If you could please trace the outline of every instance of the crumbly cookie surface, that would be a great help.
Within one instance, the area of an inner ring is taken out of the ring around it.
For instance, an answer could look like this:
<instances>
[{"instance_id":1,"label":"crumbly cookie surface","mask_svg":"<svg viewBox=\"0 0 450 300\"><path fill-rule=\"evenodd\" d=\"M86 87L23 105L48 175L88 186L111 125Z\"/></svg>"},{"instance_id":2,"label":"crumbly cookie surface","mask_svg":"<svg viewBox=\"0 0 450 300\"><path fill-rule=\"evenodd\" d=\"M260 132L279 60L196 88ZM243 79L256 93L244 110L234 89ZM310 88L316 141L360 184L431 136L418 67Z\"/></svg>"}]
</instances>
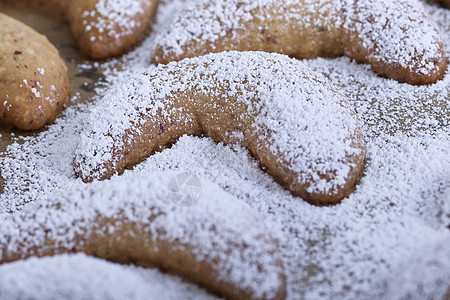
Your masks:
<instances>
[{"instance_id":1,"label":"crumbly cookie surface","mask_svg":"<svg viewBox=\"0 0 450 300\"><path fill-rule=\"evenodd\" d=\"M58 50L49 42L47 38L21 22L0 13L0 121L3 125L16 127L25 130L31 130L38 129L52 122L68 101L69 84L66 64L60 56Z\"/></svg>"},{"instance_id":2,"label":"crumbly cookie surface","mask_svg":"<svg viewBox=\"0 0 450 300\"><path fill-rule=\"evenodd\" d=\"M70 24L73 35L77 42L78 46L83 54L94 59L105 59L120 55L132 48L138 41L148 26L149 19L154 15L159 0L20 0L20 2L28 2L32 4L45 5L54 9L55 13L63 13L67 18ZM0 2L15 2L11 0L1 0Z\"/></svg>"},{"instance_id":3,"label":"crumbly cookie surface","mask_svg":"<svg viewBox=\"0 0 450 300\"><path fill-rule=\"evenodd\" d=\"M222 0L208 1L204 0L197 2L178 15L160 35L156 40L153 56L155 62L159 63L226 50L258 50L283 53L299 58L310 58L319 56L330 57L345 55L357 61L370 64L376 73L399 81L414 84L424 84L431 83L442 77L446 64L442 40L434 24L426 16L420 3L416 1L400 0L391 1L359 0L294 1L290 0L277 1L273 0L238 0L226 1Z\"/></svg>"},{"instance_id":4,"label":"crumbly cookie surface","mask_svg":"<svg viewBox=\"0 0 450 300\"><path fill-rule=\"evenodd\" d=\"M56 195L40 207L32 207L0 222L0 262L14 261L32 256L46 256L64 253L82 252L121 263L134 263L146 266L155 266L181 276L210 290L232 299L285 299L285 279L282 264L276 244L264 222L253 209L229 195L213 184L204 182L201 192L202 196L194 206L182 207L172 202L168 196L167 186L176 173L151 173L94 183L66 195Z\"/></svg>"},{"instance_id":5,"label":"crumbly cookie surface","mask_svg":"<svg viewBox=\"0 0 450 300\"><path fill-rule=\"evenodd\" d=\"M324 78L308 70L300 62L283 55L260 52L225 52L186 60L166 66L162 65L146 74L136 75L119 85L99 102L92 112L86 129L82 134L74 159L76 173L85 180L103 179L120 172L152 153L168 146L184 134L204 135L227 144L240 144L247 148L272 176L295 195L314 203L334 203L349 194L361 172L364 156L364 143L356 116L343 95Z\"/></svg>"},{"instance_id":6,"label":"crumbly cookie surface","mask_svg":"<svg viewBox=\"0 0 450 300\"><path fill-rule=\"evenodd\" d=\"M71 255L67 254L57 255L50 257L38 258L34 257L26 260L22 260L0 266L0 294L3 299L61 299L72 300L89 298L114 300L133 299L157 299L178 300L181 294L184 299L195 300L193 299L210 300L218 299L200 288L188 283L177 277L164 274L155 269L121 265L79 253Z\"/></svg>"},{"instance_id":7,"label":"crumbly cookie surface","mask_svg":"<svg viewBox=\"0 0 450 300\"><path fill-rule=\"evenodd\" d=\"M102 59L122 54L135 45L144 32L148 25L149 20L155 12L158 1L154 0L93 0L73 1L69 2L66 12L67 17L71 23L72 31L82 52L90 57Z\"/></svg>"},{"instance_id":8,"label":"crumbly cookie surface","mask_svg":"<svg viewBox=\"0 0 450 300\"><path fill-rule=\"evenodd\" d=\"M332 83L340 88L357 112L367 143L367 161L364 178L353 193L338 205L330 207L315 207L291 195L262 170L246 150L238 146L226 146L207 138L184 136L170 148L149 157L127 173L131 176L168 170L190 173L217 183L221 188L259 212L272 230L279 226L281 231L276 233L287 276L287 299L387 299L420 298L444 299L448 294L450 271L449 243L450 187L448 172L450 168L450 126L449 100L450 77L448 72L435 84L427 86L414 86L379 77L366 65L355 63L344 57L333 59L319 58L302 61L310 68L326 76ZM15 214L36 202L44 205L49 196L75 189L83 189L87 186L74 176L72 164L79 137L89 116L89 111L98 99L94 97L86 104L69 107L60 118L43 132L27 137L2 132L3 138L17 140L0 157L1 174L5 181L3 192L0 196L0 223L7 214ZM51 298L53 289L71 273L66 285L78 290L81 297L92 298L91 290L99 300L123 299L121 292L129 291L127 299L141 300L148 298L149 282L160 289L173 291L174 299L203 299L201 291L191 289L192 297L177 280L169 286L158 276L145 276L143 282L136 278L140 270L117 264L101 262L90 268L92 258L78 255L72 262L80 267L78 273L73 273L69 263L64 265L56 257L37 258L20 262L20 266L0 265L10 277L0 276L2 286L8 285L13 295L25 287L31 295L45 299ZM104 67L106 82L122 82L128 71L148 71L150 63L149 55L154 34L121 60L113 59L112 64L99 62L94 66L84 63L78 67L84 72ZM442 34L449 58L450 42L450 10L423 1L427 12ZM176 0L165 0L158 11L154 32L162 31L181 8L189 6L192 1ZM18 285L7 283L18 267L28 277L16 278ZM46 290L38 289L43 277L48 279ZM108 89L95 89L103 95ZM32 271L44 264L46 268ZM116 291L117 298L110 297Z\"/></svg>"}]
</instances>

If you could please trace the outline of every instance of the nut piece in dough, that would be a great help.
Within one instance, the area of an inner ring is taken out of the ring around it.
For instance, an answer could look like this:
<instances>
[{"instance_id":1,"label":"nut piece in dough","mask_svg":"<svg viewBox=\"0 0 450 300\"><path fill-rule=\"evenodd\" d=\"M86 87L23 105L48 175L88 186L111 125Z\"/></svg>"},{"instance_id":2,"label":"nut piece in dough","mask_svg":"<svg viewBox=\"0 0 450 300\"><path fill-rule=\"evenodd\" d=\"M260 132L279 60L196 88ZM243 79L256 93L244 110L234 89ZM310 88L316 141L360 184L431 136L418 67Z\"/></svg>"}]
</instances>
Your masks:
<instances>
[{"instance_id":1,"label":"nut piece in dough","mask_svg":"<svg viewBox=\"0 0 450 300\"><path fill-rule=\"evenodd\" d=\"M120 263L154 267L182 277L211 291L231 299L284 299L286 291L285 277L280 253L269 228L259 214L246 204L234 198L212 183L202 181L202 196L195 205L188 207L178 206L168 198L168 184L175 174L169 173L150 173L118 178L82 186L74 191L45 200L43 205L26 208L0 221L0 264L34 256L43 257L57 254L83 252L87 254Z\"/></svg>"},{"instance_id":2,"label":"nut piece in dough","mask_svg":"<svg viewBox=\"0 0 450 300\"><path fill-rule=\"evenodd\" d=\"M326 0L320 1L302 0L199 0L196 4L182 12L156 40L156 44L153 54L153 62L163 63L213 52L232 50L244 51L253 50L282 53L298 58L329 57L346 56L359 62L370 64L373 71L385 77L412 84L426 84L433 83L444 75L446 65L446 61L442 40L435 25L426 15L421 4L414 0Z\"/></svg>"},{"instance_id":3,"label":"nut piece in dough","mask_svg":"<svg viewBox=\"0 0 450 300\"><path fill-rule=\"evenodd\" d=\"M19 21L0 13L0 122L7 126L13 126L25 130L34 130L52 122L68 101L69 83L66 66L55 47L45 37Z\"/></svg>"},{"instance_id":4,"label":"nut piece in dough","mask_svg":"<svg viewBox=\"0 0 450 300\"><path fill-rule=\"evenodd\" d=\"M280 54L260 52L223 52L158 66L147 74L140 74L125 80L100 101L91 113L87 127L82 134L75 153L74 166L76 174L84 180L103 179L122 172L153 153L169 146L184 134L210 137L216 141L228 144L238 144L248 149L270 175L294 195L316 204L333 204L351 193L361 172L364 158L364 143L356 115L343 95L323 77L307 69L301 62Z\"/></svg>"}]
</instances>

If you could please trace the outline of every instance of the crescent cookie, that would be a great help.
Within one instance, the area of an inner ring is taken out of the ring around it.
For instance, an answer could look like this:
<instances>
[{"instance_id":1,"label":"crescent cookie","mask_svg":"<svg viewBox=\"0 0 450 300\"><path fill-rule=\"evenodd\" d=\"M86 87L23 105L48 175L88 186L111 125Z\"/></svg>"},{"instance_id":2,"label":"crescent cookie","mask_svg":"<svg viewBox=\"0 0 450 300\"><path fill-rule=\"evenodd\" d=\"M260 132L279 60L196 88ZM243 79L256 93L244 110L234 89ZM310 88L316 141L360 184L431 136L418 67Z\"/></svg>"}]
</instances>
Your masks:
<instances>
[{"instance_id":1,"label":"crescent cookie","mask_svg":"<svg viewBox=\"0 0 450 300\"><path fill-rule=\"evenodd\" d=\"M217 142L243 145L258 160L263 168L294 195L316 204L335 203L351 193L361 172L364 158L364 143L356 115L343 95L323 77L310 71L299 62L284 55L261 52L223 52L158 66L145 74L139 74L127 79L103 98L91 112L87 126L82 134L75 153L74 166L76 174L84 180L103 179L122 172L153 153L169 146L184 134L210 137Z\"/></svg>"},{"instance_id":2,"label":"crescent cookie","mask_svg":"<svg viewBox=\"0 0 450 300\"><path fill-rule=\"evenodd\" d=\"M38 257L81 252L115 262L128 264L132 263L148 267L156 267L182 277L228 299L284 299L286 287L283 266L279 251L268 227L258 214L247 205L231 196L213 184L203 184L200 198L195 205L187 207L178 206L171 200L168 189L173 173L151 173L118 178L82 186L77 190L46 200L44 205L28 207L13 215L5 217L0 223L0 264L34 256Z\"/></svg>"},{"instance_id":3,"label":"crescent cookie","mask_svg":"<svg viewBox=\"0 0 450 300\"><path fill-rule=\"evenodd\" d=\"M0 13L0 123L7 126L13 126L25 130L34 130L52 122L68 101L69 84L67 68L57 49L43 36L26 25L5 15Z\"/></svg>"},{"instance_id":4,"label":"crescent cookie","mask_svg":"<svg viewBox=\"0 0 450 300\"><path fill-rule=\"evenodd\" d=\"M282 53L298 58L329 57L346 56L359 62L370 64L373 71L383 76L411 84L426 84L433 83L444 75L446 64L446 60L442 41L437 29L433 23L426 15L421 5L414 0L280 0L200 0L174 18L168 29L157 37L152 57L154 62L161 63L227 50L257 50Z\"/></svg>"},{"instance_id":5,"label":"crescent cookie","mask_svg":"<svg viewBox=\"0 0 450 300\"><path fill-rule=\"evenodd\" d=\"M22 1L31 2L48 5L57 9L65 14L70 24L72 32L82 53L94 59L101 59L108 58L122 54L134 46L147 27L149 20L156 10L158 0L19 0ZM10 2L13 0L0 0L2 2Z\"/></svg>"}]
</instances>

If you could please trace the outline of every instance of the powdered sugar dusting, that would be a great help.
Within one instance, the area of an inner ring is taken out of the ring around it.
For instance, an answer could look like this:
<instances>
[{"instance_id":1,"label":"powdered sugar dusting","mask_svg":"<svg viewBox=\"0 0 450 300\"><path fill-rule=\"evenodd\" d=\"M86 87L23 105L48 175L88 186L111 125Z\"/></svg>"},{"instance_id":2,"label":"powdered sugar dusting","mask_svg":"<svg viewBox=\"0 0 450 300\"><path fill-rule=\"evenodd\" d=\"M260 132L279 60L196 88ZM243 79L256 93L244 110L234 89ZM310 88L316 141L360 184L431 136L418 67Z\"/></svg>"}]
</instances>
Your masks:
<instances>
[{"instance_id":1,"label":"powdered sugar dusting","mask_svg":"<svg viewBox=\"0 0 450 300\"><path fill-rule=\"evenodd\" d=\"M306 61L307 66L324 75L335 85L339 87L357 111L367 143L367 162L364 176L354 193L338 205L331 207L314 207L292 196L268 175L260 170L256 161L241 147L218 144L207 138L183 137L171 148L155 154L126 173L130 176L165 170L192 173L203 180L213 181L226 191L259 212L271 229L280 227L282 231L274 233L279 240L288 282L288 299L315 299L319 298L360 299L389 298L443 299L448 295L450 226L450 115L448 110L450 95L450 75L448 70L443 79L432 85L417 87L378 77L366 66L356 64L347 58L327 59L320 58ZM6 180L3 193L0 197L0 210L2 221L7 213L18 214L17 210L29 207L28 202L45 203L50 195L90 187L74 177L71 158L92 105L68 108L57 122L35 137L25 138L16 133L17 141L0 159L2 175ZM123 73L113 68L106 72L108 82L121 82L127 73L147 72L150 67L149 53L155 38L154 33L134 51L123 58ZM437 25L446 45L447 58L450 53L450 10L424 3L426 10ZM158 12L155 33L164 31L176 13L191 5L190 1L173 0L162 3ZM80 270L78 274L73 273L73 286L91 291L99 281L96 272ZM119 265L109 277L103 276L104 284L111 283L111 289L126 271L129 278L141 274L139 270ZM33 275L33 265L25 263L19 267L30 275L21 285L37 283L43 274ZM71 270L55 267L48 277L48 285L54 287L56 280ZM172 290L181 298L187 297L186 289L175 283ZM137 278L134 283L136 293L147 291ZM152 285L164 285L164 281L151 276ZM110 271L105 265L97 264L98 269ZM77 286L84 277L86 286ZM43 264L58 264L45 259ZM115 66L116 61L101 66ZM98 299L110 299L100 294ZM4 277L0 275L0 283L4 283ZM192 292L200 297L204 293Z\"/></svg>"},{"instance_id":2,"label":"powdered sugar dusting","mask_svg":"<svg viewBox=\"0 0 450 300\"><path fill-rule=\"evenodd\" d=\"M325 49L314 50L314 53L336 53L345 54L360 60L359 53L362 49L368 53L364 61L380 62L395 66L399 66L424 75L435 75L439 70L436 66L441 56L441 39L434 24L426 17L421 4L415 0L385 0L381 1L371 0L358 0L297 1L287 0L280 1L268 0L234 0L230 1L218 0L200 0L182 12L169 24L168 29L157 37L155 45L161 47L163 55L183 56L190 51L189 47L205 47L213 50L223 43L228 44L225 49L230 50L242 47L257 50L258 41L253 44L243 40L252 38L245 30L251 31L255 39L261 38L257 34L266 30L276 22L279 31L294 35L298 34L289 28L300 28L306 32L317 33L317 38L311 34L307 36L312 41L304 41L305 44L320 45ZM320 32L327 31L334 35L333 45L325 44L321 39ZM281 53L292 51L293 45L287 45L278 49ZM263 24L256 32L254 26L247 23L257 22ZM308 57L315 54L302 54ZM326 47L335 49L325 51ZM283 40L285 36L275 38ZM227 42L219 42L220 38Z\"/></svg>"},{"instance_id":3,"label":"powdered sugar dusting","mask_svg":"<svg viewBox=\"0 0 450 300\"><path fill-rule=\"evenodd\" d=\"M250 22L255 19L262 20L269 18L281 19L286 23L285 26L289 24L288 20L292 19L303 24L307 28L311 29L316 25L318 21L307 14L304 18L300 18L303 12L307 11L311 13L323 12L328 13L333 17L339 9L340 5L339 1L324 1L319 5L316 1L308 0L304 1L304 5L297 5L299 1L289 0L285 0L281 2L274 0L233 0L229 1L219 0L212 1L200 0L191 5L187 6L185 10L181 12L168 24L167 28L157 36L155 45L162 45L165 51L181 55L184 51L183 47L193 40L200 45L210 45L214 49L214 42L225 37L229 32L233 33L228 42L239 44L238 30L242 28L244 22ZM267 16L262 14L265 10L261 8L271 9L280 14L271 15ZM330 23L337 21L336 18L330 18Z\"/></svg>"},{"instance_id":4,"label":"powdered sugar dusting","mask_svg":"<svg viewBox=\"0 0 450 300\"><path fill-rule=\"evenodd\" d=\"M113 232L123 224L136 224L141 229L136 235L136 239L141 239L149 247L154 247L152 242L159 240L172 247L172 251L189 249L195 260L211 265L219 280L232 284L242 290L248 291L256 298L274 298L277 293L284 288L280 276L281 268L278 264L273 240L268 229L255 211L244 203L238 201L213 184L204 181L202 188L202 197L196 205L187 208L178 206L169 200L167 188L170 180L177 174L152 172L134 176L119 177L109 181L97 182L64 195L56 195L48 200L41 206L31 206L12 216L3 220L0 224L0 232L7 233L0 237L0 259L4 259L14 253L22 253L37 248L36 255L49 248L60 249L78 249L84 245L76 242L78 236L87 237L80 243L89 243L90 235L103 232L104 228L96 225L97 218L109 218L115 220L116 227L111 226L108 231ZM44 241L52 241L51 246ZM165 262L157 262L164 266Z\"/></svg>"},{"instance_id":5,"label":"powdered sugar dusting","mask_svg":"<svg viewBox=\"0 0 450 300\"><path fill-rule=\"evenodd\" d=\"M204 300L216 298L208 294L197 287L184 282L177 277L163 274L156 270L139 268L132 266L121 266L82 254L62 255L38 259L34 258L0 266L0 296L5 299L99 299L121 300L126 299L168 299L172 300L179 299L181 292L184 299L200 299ZM80 274L90 274L93 276L80 276Z\"/></svg>"},{"instance_id":6,"label":"powdered sugar dusting","mask_svg":"<svg viewBox=\"0 0 450 300\"><path fill-rule=\"evenodd\" d=\"M363 1L357 1L353 8L348 15L345 27L354 32L362 42L365 48L372 50L370 56L376 60L401 66L409 69L418 68L416 71L422 74L431 74L437 71L433 62L436 58L440 57L440 44L435 41L441 41L441 38L434 24L426 16L421 4L416 0L398 0L394 1L390 0L367 0ZM419 65L414 61L420 59Z\"/></svg>"},{"instance_id":7,"label":"powdered sugar dusting","mask_svg":"<svg viewBox=\"0 0 450 300\"><path fill-rule=\"evenodd\" d=\"M100 0L95 2L95 9L90 11L83 11L81 15L83 19L83 24L87 33L91 31L105 34L108 36L119 38L133 33L134 29L139 27L142 25L135 19L136 15L142 15L144 12L145 1L121 0ZM91 41L95 41L95 36L91 36Z\"/></svg>"},{"instance_id":8,"label":"powdered sugar dusting","mask_svg":"<svg viewBox=\"0 0 450 300\"><path fill-rule=\"evenodd\" d=\"M234 122L238 123L242 120L253 119L247 128L236 127L246 138L250 138L249 132L258 132L256 143L264 145L276 156L287 162L289 170L298 174L298 181L302 183L311 182L308 188L308 193L326 193L335 194L346 184L348 175L353 167L353 156L361 156L361 145L355 145L351 137L358 132L358 123L343 96L322 77L315 74L302 66L300 62L281 55L258 52L230 52L209 55L174 63L151 70L148 74L138 75L119 83L117 88L100 101L90 117L88 126L81 136L80 143L75 153L76 171L86 177L100 178L105 172L105 167L111 160L114 167L121 158L121 149L125 147L127 136L131 132L140 131L148 116L163 116L178 126L189 126L197 121L192 119L192 115L196 115L195 107L200 105L197 111L219 113L225 116L229 114L240 114ZM223 106L222 99L224 94L230 99L236 99ZM209 99L199 104L195 103L205 98L204 94ZM321 178L321 174L329 174L328 178ZM177 101L183 101L183 105L176 105ZM319 114L327 117L317 118ZM189 96L181 96L189 92Z\"/></svg>"}]
</instances>

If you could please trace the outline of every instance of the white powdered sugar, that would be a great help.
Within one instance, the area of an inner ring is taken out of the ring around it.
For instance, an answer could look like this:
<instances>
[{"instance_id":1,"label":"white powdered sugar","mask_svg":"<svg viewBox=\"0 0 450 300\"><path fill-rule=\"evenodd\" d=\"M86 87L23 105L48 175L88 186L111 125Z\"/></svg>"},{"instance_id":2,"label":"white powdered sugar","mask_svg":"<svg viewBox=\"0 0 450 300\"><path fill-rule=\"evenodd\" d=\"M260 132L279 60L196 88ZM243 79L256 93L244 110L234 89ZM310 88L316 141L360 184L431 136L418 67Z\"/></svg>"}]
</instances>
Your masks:
<instances>
[{"instance_id":1,"label":"white powdered sugar","mask_svg":"<svg viewBox=\"0 0 450 300\"><path fill-rule=\"evenodd\" d=\"M427 18L424 18L425 13L419 1L415 0L361 0L348 2L356 2L349 11L344 28L352 32L361 40L364 47L371 50L370 55L374 60L396 65L411 69L418 67L417 72L423 74L431 74L436 71L435 65L432 61L440 56L440 45L435 41L440 41L441 39L433 22ZM414 61L420 59L420 64Z\"/></svg>"},{"instance_id":2,"label":"white powdered sugar","mask_svg":"<svg viewBox=\"0 0 450 300\"><path fill-rule=\"evenodd\" d=\"M351 0L301 1L285 0L281 1L269 0L201 0L189 5L186 10L179 14L156 39L155 46L161 46L162 52L155 55L170 55L183 56L193 48L207 47L213 50L217 48L222 49L225 42L227 50L246 48L257 51L258 40L253 44L243 40L256 39L263 38L258 35L273 26L276 34L278 30L287 35L296 35L301 34L314 41L303 41L306 46L309 42L313 48L321 44L328 48L343 48L340 52L351 56L361 47L369 53L366 59L406 68L417 73L431 75L438 71L435 65L440 57L440 38L435 25L426 17L421 4L416 0ZM320 34L326 31L332 32L334 45L327 44L321 40ZM290 52L294 45L285 45L276 49L282 53ZM280 43L286 43L288 36L279 36ZM259 29L250 25L254 21L262 24ZM314 53L332 53L328 50L314 50ZM292 28L301 28L305 33L294 32ZM309 33L317 33L317 37Z\"/></svg>"},{"instance_id":3,"label":"white powdered sugar","mask_svg":"<svg viewBox=\"0 0 450 300\"><path fill-rule=\"evenodd\" d=\"M124 15L130 17L137 15L135 14L143 13L142 5L142 1L122 0L98 0L95 5L95 9L101 16L116 19L114 14L118 14L118 16Z\"/></svg>"},{"instance_id":4,"label":"white powdered sugar","mask_svg":"<svg viewBox=\"0 0 450 300\"><path fill-rule=\"evenodd\" d=\"M210 265L220 281L232 284L240 289L250 291L255 298L273 298L276 292L284 288L279 276L282 268L278 265L276 249L268 228L258 214L245 203L238 201L213 184L204 181L201 187L201 197L196 205L185 207L178 206L168 198L168 187L170 180L177 174L172 172L144 172L140 175L119 177L109 181L96 182L62 195L55 195L46 200L42 205L32 205L9 217L4 218L0 224L0 232L4 233L0 238L0 260L4 260L16 253L29 253L41 255L50 249L78 249L86 244L95 243L90 236L104 235L104 228L97 225L97 218L108 218L113 220L118 230L127 224L137 224L138 232L129 232L148 247L156 247L155 240L171 246L174 254L177 250L191 251L192 259ZM170 265L156 259L147 263L165 266ZM117 229L111 225L108 232L113 232ZM110 240L122 238L112 234ZM52 244L45 243L51 239ZM79 243L80 236L84 238Z\"/></svg>"},{"instance_id":5,"label":"white powdered sugar","mask_svg":"<svg viewBox=\"0 0 450 300\"><path fill-rule=\"evenodd\" d=\"M115 198L114 202L91 201L89 206L74 195L94 189L96 195L106 195L113 189L124 196L127 187L120 188L137 177L145 187L143 177L156 172L191 173L201 180L202 186L213 186L222 197L247 204L246 210L250 215L259 214L278 242L287 279L287 299L447 299L449 294L450 238L450 71L434 85L414 86L379 77L367 66L357 64L346 58L328 59L319 58L302 61L311 69L322 74L341 90L357 113L366 140L367 156L364 174L355 191L338 205L327 207L316 207L292 195L261 170L256 160L242 147L235 145L225 146L208 138L184 136L170 148L156 153L120 176L113 176L112 181L86 184L76 178L73 169L74 152L92 109L98 105L100 98L91 99L88 104L69 107L56 122L40 133L24 138L21 133L3 133L2 138L14 138L17 142L9 147L0 158L2 176L5 180L0 198L0 225L37 207L51 206L60 194L69 208L78 203L84 210L68 210L64 215L70 220L79 216L82 211L103 210L125 201ZM11 300L25 298L31 293L35 299L70 299L64 292L96 299L116 299L111 294L133 299L148 299L152 291L160 293L167 287L171 292L168 298L205 298L207 293L178 280L162 275L156 270L148 270L101 261L78 254L49 258L36 258L0 266L0 298L7 294ZM176 14L193 5L192 1L168 0L160 4L153 32L136 49L119 60L99 64L105 69L106 81L119 92L117 84L126 77L153 70L149 55L157 36L165 31ZM450 10L423 2L426 11L437 26L445 43L446 55L450 57ZM20 234L13 228L1 231L0 239L8 235L19 240ZM25 220L22 225L40 228L42 223ZM136 195L157 192L143 190L131 192ZM103 95L111 91L109 87L98 91ZM55 229L54 223L45 223L48 228ZM158 182L170 179L162 174ZM126 285L120 292L119 283ZM60 235L67 240L71 237Z\"/></svg>"},{"instance_id":6,"label":"white powdered sugar","mask_svg":"<svg viewBox=\"0 0 450 300\"><path fill-rule=\"evenodd\" d=\"M20 299L68 299L119 300L128 299L132 300L147 299L166 299L174 300L179 299L181 292L184 299L217 299L193 285L188 284L177 277L163 274L155 269L145 269L132 266L122 266L81 254L73 255L60 255L52 257L34 258L0 266L0 298L5 300ZM89 274L92 276L79 276L83 274Z\"/></svg>"},{"instance_id":7,"label":"white powdered sugar","mask_svg":"<svg viewBox=\"0 0 450 300\"><path fill-rule=\"evenodd\" d=\"M98 103L89 117L89 124L81 135L80 141L75 153L76 172L86 177L100 178L105 172L105 164L116 166L127 143L127 134L144 132L147 116L167 118L175 126L185 126L188 133L193 115L213 111L212 120L215 114L240 114L234 122L238 124L242 120L254 119L246 128L237 128L233 135L250 138L255 131L259 134L256 143L260 143L276 156L287 162L289 170L298 174L298 182L312 182L308 188L309 193L328 192L332 194L345 185L353 164L353 155L359 156L362 150L356 145L352 145L352 136L358 132L358 123L344 98L327 80L304 67L300 62L282 55L259 52L225 52L186 60L165 66L161 65L147 73L133 76L117 83L115 88ZM197 100L208 98L198 107L199 112L194 111ZM330 174L325 178L321 178L320 174ZM177 101L183 101L183 105L176 105ZM241 140L243 146L248 142Z\"/></svg>"},{"instance_id":8,"label":"white powdered sugar","mask_svg":"<svg viewBox=\"0 0 450 300\"><path fill-rule=\"evenodd\" d=\"M100 0L95 3L95 9L88 11L82 11L83 24L87 33L91 31L101 33L105 33L109 36L119 38L133 33L134 29L141 26L141 23L135 19L136 15L142 15L144 12L145 1L139 0L138 1L132 0Z\"/></svg>"},{"instance_id":9,"label":"white powdered sugar","mask_svg":"<svg viewBox=\"0 0 450 300\"><path fill-rule=\"evenodd\" d=\"M233 0L229 1L219 0L210 1L204 0L200 0L186 6L186 9L180 13L168 24L167 28L157 36L155 45L161 45L165 51L169 51L179 55L184 52L183 47L192 40L196 41L199 45L211 44L212 48L215 48L214 43L225 36L230 32L232 33L229 42L233 45L239 43L239 37L237 31L243 28L242 22L250 22L255 19L262 20L282 19L288 26L288 20L293 19L297 22L301 23L307 28L312 28L319 25L317 20L309 15L303 16L304 11L308 11L311 15L320 12L327 12L332 11L331 16L336 16L340 6L339 1L325 1L319 4L317 1L308 0L304 1L304 5L296 5L299 1L291 0L285 0L281 1L273 0ZM262 8L269 8L279 12L273 15L262 15ZM336 18L330 17L330 23L337 21ZM259 14L255 15L256 10Z\"/></svg>"},{"instance_id":10,"label":"white powdered sugar","mask_svg":"<svg viewBox=\"0 0 450 300\"><path fill-rule=\"evenodd\" d=\"M449 298L448 281L450 277L450 266L448 258L450 251L450 244L448 238L441 238L428 244L418 247L415 253L405 258L399 258L398 263L390 276L380 282L380 288L387 288L386 298L395 299L424 299L429 297L431 290L437 295L445 295L442 299Z\"/></svg>"},{"instance_id":11,"label":"white powdered sugar","mask_svg":"<svg viewBox=\"0 0 450 300\"><path fill-rule=\"evenodd\" d=\"M339 205L330 207L313 207L289 195L285 190L275 184L270 177L259 170L256 164L246 151L215 145L212 141L193 137L184 137L169 151L163 151L152 156L144 163L138 166L134 172L168 169L193 172L196 176L204 176L216 182L230 193L267 213L270 218L281 224L285 234L280 246L285 256L285 266L289 275L289 299L305 298L314 300L319 297L334 298L378 298L384 296L385 287L377 286L392 276L392 272L401 272L399 264L412 255L420 248L433 247L436 242L449 241L450 233L446 227L450 224L449 194L443 188L450 186L448 172L450 166L449 135L442 132L433 138L429 136L411 138L401 134L394 137L386 136L372 140L368 145L368 161L363 179L355 191ZM442 276L440 272L431 277L417 278L416 282L434 282L429 287L425 286L422 294L438 296L446 286L441 284ZM445 272L449 259L441 255L437 260L445 259L434 266L434 270ZM441 286L439 290L433 289L437 285Z\"/></svg>"}]
</instances>

